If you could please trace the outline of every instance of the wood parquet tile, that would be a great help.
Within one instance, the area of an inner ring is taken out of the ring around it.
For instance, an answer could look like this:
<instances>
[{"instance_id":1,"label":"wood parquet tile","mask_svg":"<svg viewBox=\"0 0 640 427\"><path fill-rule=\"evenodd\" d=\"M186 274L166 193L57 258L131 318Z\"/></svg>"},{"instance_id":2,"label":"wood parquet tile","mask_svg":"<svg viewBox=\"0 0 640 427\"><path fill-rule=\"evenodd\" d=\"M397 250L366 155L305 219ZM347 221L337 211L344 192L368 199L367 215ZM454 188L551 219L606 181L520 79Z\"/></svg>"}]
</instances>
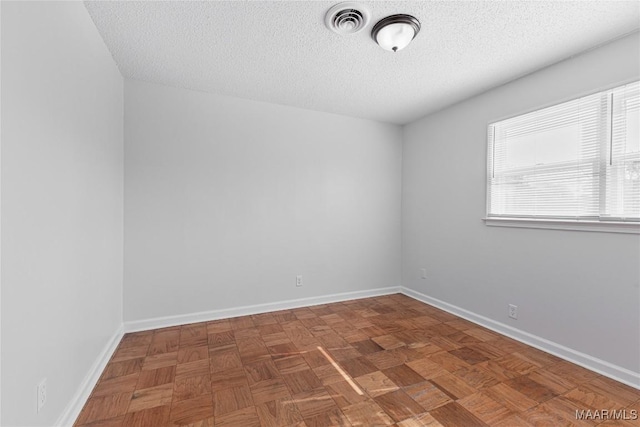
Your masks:
<instances>
[{"instance_id":1,"label":"wood parquet tile","mask_svg":"<svg viewBox=\"0 0 640 427\"><path fill-rule=\"evenodd\" d=\"M159 386L134 391L128 406L128 411L137 411L146 409L171 403L173 398L173 384L167 384Z\"/></svg>"},{"instance_id":2,"label":"wood parquet tile","mask_svg":"<svg viewBox=\"0 0 640 427\"><path fill-rule=\"evenodd\" d=\"M494 425L508 418L508 417L514 413L490 398L483 393L479 392L459 400L458 403L478 418L488 425Z\"/></svg>"},{"instance_id":3,"label":"wood parquet tile","mask_svg":"<svg viewBox=\"0 0 640 427\"><path fill-rule=\"evenodd\" d=\"M388 414L397 422L419 414L425 411L424 409L403 390L397 390L374 398L375 402Z\"/></svg>"},{"instance_id":4,"label":"wood parquet tile","mask_svg":"<svg viewBox=\"0 0 640 427\"><path fill-rule=\"evenodd\" d=\"M444 426L486 427L488 425L485 423L470 412L463 409L463 407L456 402L453 402L435 409L430 412L433 417Z\"/></svg>"},{"instance_id":5,"label":"wood parquet tile","mask_svg":"<svg viewBox=\"0 0 640 427\"><path fill-rule=\"evenodd\" d=\"M140 426L161 425L165 425L169 422L170 406L167 405L163 406L158 406L151 408L138 411L129 411L126 415L123 421L123 425L128 426Z\"/></svg>"},{"instance_id":6,"label":"wood parquet tile","mask_svg":"<svg viewBox=\"0 0 640 427\"><path fill-rule=\"evenodd\" d=\"M318 427L337 426L460 427L483 426L511 427L566 426L640 426L638 419L629 419L640 410L640 391L402 295L394 295L336 303L126 334L120 343L76 421L75 427L155 427L176 426L207 427ZM576 410L626 411L626 419L577 419Z\"/></svg>"},{"instance_id":7,"label":"wood parquet tile","mask_svg":"<svg viewBox=\"0 0 640 427\"><path fill-rule=\"evenodd\" d=\"M409 396L423 407L427 412L438 407L449 403L453 401L452 397L444 392L439 388L429 381L425 381L406 388L404 390Z\"/></svg>"},{"instance_id":8,"label":"wood parquet tile","mask_svg":"<svg viewBox=\"0 0 640 427\"><path fill-rule=\"evenodd\" d=\"M362 390L363 389L370 397L376 397L396 390L400 388L380 371L378 371L355 378L356 381Z\"/></svg>"}]
</instances>

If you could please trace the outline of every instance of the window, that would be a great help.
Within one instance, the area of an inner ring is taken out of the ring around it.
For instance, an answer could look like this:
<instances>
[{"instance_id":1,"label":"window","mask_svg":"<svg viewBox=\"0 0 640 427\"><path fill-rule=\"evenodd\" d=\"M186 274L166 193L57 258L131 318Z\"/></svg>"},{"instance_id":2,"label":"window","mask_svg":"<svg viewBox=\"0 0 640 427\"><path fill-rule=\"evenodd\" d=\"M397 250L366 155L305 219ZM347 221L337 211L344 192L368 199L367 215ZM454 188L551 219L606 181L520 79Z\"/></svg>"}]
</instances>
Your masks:
<instances>
[{"instance_id":1,"label":"window","mask_svg":"<svg viewBox=\"0 0 640 427\"><path fill-rule=\"evenodd\" d=\"M632 232L638 232L640 221L640 81L490 124L488 131L487 220L530 221L564 223L588 223L602 225L621 225ZM504 225L495 222L490 225Z\"/></svg>"}]
</instances>

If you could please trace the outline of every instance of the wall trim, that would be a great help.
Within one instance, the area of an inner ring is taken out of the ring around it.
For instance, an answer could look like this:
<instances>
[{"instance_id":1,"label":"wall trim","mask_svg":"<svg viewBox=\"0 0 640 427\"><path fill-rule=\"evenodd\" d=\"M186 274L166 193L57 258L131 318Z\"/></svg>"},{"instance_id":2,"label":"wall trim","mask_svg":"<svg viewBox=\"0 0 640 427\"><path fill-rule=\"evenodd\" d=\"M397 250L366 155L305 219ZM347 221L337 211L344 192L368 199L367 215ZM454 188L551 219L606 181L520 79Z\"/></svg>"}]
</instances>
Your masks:
<instances>
[{"instance_id":1,"label":"wall trim","mask_svg":"<svg viewBox=\"0 0 640 427\"><path fill-rule=\"evenodd\" d=\"M77 391L67 406L55 425L59 427L69 427L73 426L83 407L87 401L93 389L97 383L109 360L114 353L124 334L124 329L121 323L116 332L109 340L101 352L98 356L80 385Z\"/></svg>"},{"instance_id":2,"label":"wall trim","mask_svg":"<svg viewBox=\"0 0 640 427\"><path fill-rule=\"evenodd\" d=\"M486 226L493 226L523 228L548 229L582 231L602 232L636 234L640 234L640 226L639 222L611 221L564 220L556 219L522 218L492 217L483 218Z\"/></svg>"},{"instance_id":3,"label":"wall trim","mask_svg":"<svg viewBox=\"0 0 640 427\"><path fill-rule=\"evenodd\" d=\"M317 296L297 299L232 308L207 311L180 315L168 316L140 320L128 321L124 321L124 331L127 333L194 323L258 314L281 310L291 309L310 306L387 295L401 292L401 286L394 286L389 287Z\"/></svg>"},{"instance_id":4,"label":"wall trim","mask_svg":"<svg viewBox=\"0 0 640 427\"><path fill-rule=\"evenodd\" d=\"M424 303L443 310L508 337L541 350L640 390L640 374L627 369L513 327L402 286L393 286L384 288L325 295L312 297L202 312L125 322L117 330L98 356L75 394L56 424L60 427L72 426L97 383L101 374L125 333L235 317L345 301L400 293Z\"/></svg>"},{"instance_id":5,"label":"wall trim","mask_svg":"<svg viewBox=\"0 0 640 427\"><path fill-rule=\"evenodd\" d=\"M472 312L457 306L426 295L409 288L401 287L401 293L407 296L455 315L503 335L551 354L575 364L640 390L640 373L624 368L546 339Z\"/></svg>"}]
</instances>

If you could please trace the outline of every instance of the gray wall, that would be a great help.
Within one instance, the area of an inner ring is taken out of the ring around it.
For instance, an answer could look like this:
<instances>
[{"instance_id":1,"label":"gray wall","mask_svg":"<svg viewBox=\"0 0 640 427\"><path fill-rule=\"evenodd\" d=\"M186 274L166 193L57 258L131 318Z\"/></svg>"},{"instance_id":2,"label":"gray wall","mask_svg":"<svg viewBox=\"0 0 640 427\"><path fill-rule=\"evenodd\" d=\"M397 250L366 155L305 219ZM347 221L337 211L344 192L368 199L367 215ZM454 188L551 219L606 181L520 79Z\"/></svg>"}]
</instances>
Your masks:
<instances>
[{"instance_id":1,"label":"gray wall","mask_svg":"<svg viewBox=\"0 0 640 427\"><path fill-rule=\"evenodd\" d=\"M458 104L408 125L404 128L403 162L403 285L424 294L630 370L640 373L640 236L591 232L488 227L484 225L486 186L486 135L489 122L635 78L640 75L639 36L635 34L557 64ZM507 318L508 303L519 305L519 320ZM427 268L427 280L421 279L419 270Z\"/></svg>"},{"instance_id":2,"label":"gray wall","mask_svg":"<svg viewBox=\"0 0 640 427\"><path fill-rule=\"evenodd\" d=\"M52 426L69 403L97 358L122 323L123 205L123 81L94 25L81 2L2 2L1 193L2 299L1 303L2 373L2 426ZM45 376L48 380L48 401L40 413L36 413L36 385Z\"/></svg>"},{"instance_id":3,"label":"gray wall","mask_svg":"<svg viewBox=\"0 0 640 427\"><path fill-rule=\"evenodd\" d=\"M125 80L125 321L154 318L400 285L401 262L401 129L397 126L353 118ZM295 288L295 276L302 273L304 286Z\"/></svg>"}]
</instances>

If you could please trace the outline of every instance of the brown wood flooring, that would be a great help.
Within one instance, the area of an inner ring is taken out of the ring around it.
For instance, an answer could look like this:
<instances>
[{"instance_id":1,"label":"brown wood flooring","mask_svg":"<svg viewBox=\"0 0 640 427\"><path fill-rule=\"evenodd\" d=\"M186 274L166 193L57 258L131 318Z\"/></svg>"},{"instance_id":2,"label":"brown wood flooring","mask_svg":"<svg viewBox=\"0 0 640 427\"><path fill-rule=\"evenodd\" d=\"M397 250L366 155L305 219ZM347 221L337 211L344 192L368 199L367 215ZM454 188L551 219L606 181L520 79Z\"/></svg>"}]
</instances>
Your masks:
<instances>
[{"instance_id":1,"label":"brown wood flooring","mask_svg":"<svg viewBox=\"0 0 640 427\"><path fill-rule=\"evenodd\" d=\"M626 419L640 411L639 391L400 294L187 325L125 335L74 425L86 427L147 426L237 427L316 426L456 426L639 426L638 420L576 420L576 410L626 410Z\"/></svg>"}]
</instances>

